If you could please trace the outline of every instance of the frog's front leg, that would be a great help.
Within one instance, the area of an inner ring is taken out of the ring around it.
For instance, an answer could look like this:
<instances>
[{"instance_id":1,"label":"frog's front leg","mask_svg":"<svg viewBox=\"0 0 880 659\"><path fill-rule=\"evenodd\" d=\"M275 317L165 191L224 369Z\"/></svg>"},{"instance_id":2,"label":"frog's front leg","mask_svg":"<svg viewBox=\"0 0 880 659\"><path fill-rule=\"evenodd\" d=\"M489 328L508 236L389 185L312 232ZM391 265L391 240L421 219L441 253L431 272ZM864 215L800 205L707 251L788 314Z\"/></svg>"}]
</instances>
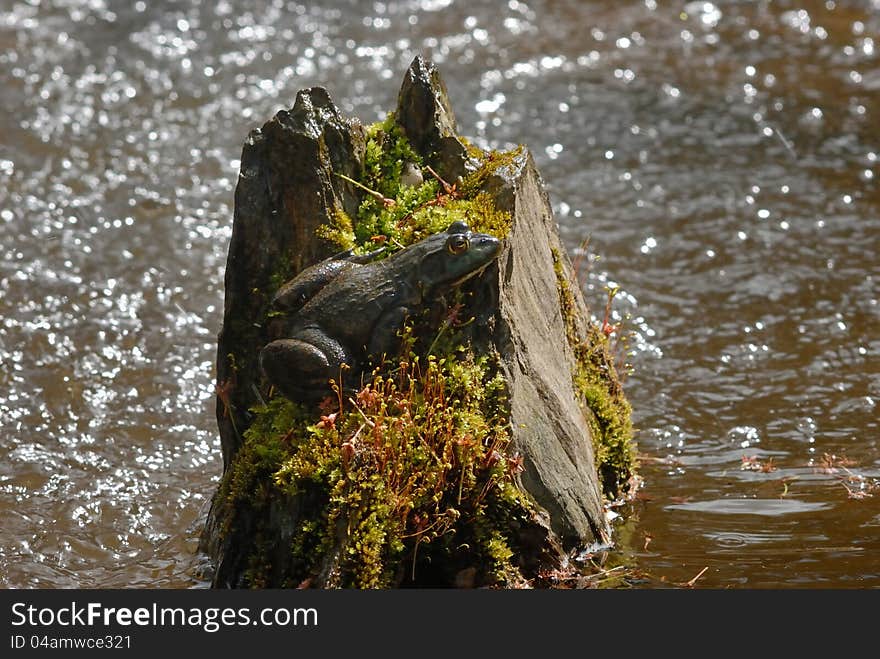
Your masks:
<instances>
[{"instance_id":1,"label":"frog's front leg","mask_svg":"<svg viewBox=\"0 0 880 659\"><path fill-rule=\"evenodd\" d=\"M339 343L318 329L306 329L298 332L291 338L278 339L267 344L260 352L260 365L268 381L280 390L283 395L293 400L315 400L332 393L328 382L332 379L338 381L343 364L351 364L351 360Z\"/></svg>"},{"instance_id":2,"label":"frog's front leg","mask_svg":"<svg viewBox=\"0 0 880 659\"><path fill-rule=\"evenodd\" d=\"M400 345L400 338L399 333L410 314L409 308L402 306L396 306L389 309L382 314L374 325L367 348L368 354L375 359L380 359L384 356L389 356L396 353Z\"/></svg>"}]
</instances>

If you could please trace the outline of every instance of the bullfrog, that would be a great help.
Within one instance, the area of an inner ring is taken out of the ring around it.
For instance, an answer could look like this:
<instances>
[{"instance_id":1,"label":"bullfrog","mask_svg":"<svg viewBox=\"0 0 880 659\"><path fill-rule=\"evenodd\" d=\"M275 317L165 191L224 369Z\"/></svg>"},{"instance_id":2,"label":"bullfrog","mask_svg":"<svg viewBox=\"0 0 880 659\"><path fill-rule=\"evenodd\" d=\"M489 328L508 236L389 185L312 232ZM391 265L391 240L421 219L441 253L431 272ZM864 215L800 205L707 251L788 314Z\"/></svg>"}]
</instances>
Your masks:
<instances>
[{"instance_id":1,"label":"bullfrog","mask_svg":"<svg viewBox=\"0 0 880 659\"><path fill-rule=\"evenodd\" d=\"M382 250L363 256L354 256L350 251L338 254L307 269L281 287L273 298L272 309L290 319L285 323L284 336L268 343L259 354L260 365L266 377L284 396L297 401L316 400L329 395L328 381L342 376L349 383L359 379L361 370L370 358L390 354L400 345L399 331L410 314L484 270L499 253L501 242L491 235L472 232L466 222L456 221L443 232L436 233L379 261L373 260Z\"/></svg>"}]
</instances>

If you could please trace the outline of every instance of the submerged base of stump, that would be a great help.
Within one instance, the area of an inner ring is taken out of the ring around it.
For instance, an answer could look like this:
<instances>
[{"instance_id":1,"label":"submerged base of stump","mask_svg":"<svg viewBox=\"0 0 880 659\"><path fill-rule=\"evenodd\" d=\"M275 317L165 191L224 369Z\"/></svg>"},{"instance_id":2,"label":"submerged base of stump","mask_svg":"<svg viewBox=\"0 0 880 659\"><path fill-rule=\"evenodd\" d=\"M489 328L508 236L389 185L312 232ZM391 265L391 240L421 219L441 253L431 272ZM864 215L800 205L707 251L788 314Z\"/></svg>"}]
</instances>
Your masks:
<instances>
[{"instance_id":1,"label":"submerged base of stump","mask_svg":"<svg viewBox=\"0 0 880 659\"><path fill-rule=\"evenodd\" d=\"M530 154L522 147L503 153L482 151L457 135L453 113L437 70L418 56L406 74L395 109L384 122L368 127L342 116L323 88L300 91L294 106L250 134L243 150L227 269L224 321L218 344L217 412L225 470L201 542L215 565L214 587L280 587L525 586L546 584L542 576L567 567L572 551L611 541L602 501L623 494L634 468L629 407L618 382L606 337L593 325L559 236L546 192ZM503 240L502 252L486 270L453 292L413 312L401 334L399 352L382 357L353 384L340 372L344 389L328 384L327 397L318 405L289 401L271 390L255 356L285 325L270 306L273 295L294 274L343 248L366 254L383 245L389 253L447 227L456 220Z\"/></svg>"}]
</instances>

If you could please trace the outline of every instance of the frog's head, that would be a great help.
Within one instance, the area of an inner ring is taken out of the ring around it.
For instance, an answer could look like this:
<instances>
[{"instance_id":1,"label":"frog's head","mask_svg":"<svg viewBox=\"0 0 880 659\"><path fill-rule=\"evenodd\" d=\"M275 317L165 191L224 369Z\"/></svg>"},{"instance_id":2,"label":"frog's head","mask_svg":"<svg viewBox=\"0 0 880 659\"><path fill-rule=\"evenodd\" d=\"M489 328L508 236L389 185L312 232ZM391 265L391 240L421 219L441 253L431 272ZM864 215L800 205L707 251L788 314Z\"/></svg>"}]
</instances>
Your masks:
<instances>
[{"instance_id":1,"label":"frog's head","mask_svg":"<svg viewBox=\"0 0 880 659\"><path fill-rule=\"evenodd\" d=\"M421 245L418 267L418 274L421 284L428 289L445 288L454 287L480 272L498 255L501 245L500 241L491 235L472 232L465 221L456 221L449 226L447 230L429 237L416 245Z\"/></svg>"}]
</instances>

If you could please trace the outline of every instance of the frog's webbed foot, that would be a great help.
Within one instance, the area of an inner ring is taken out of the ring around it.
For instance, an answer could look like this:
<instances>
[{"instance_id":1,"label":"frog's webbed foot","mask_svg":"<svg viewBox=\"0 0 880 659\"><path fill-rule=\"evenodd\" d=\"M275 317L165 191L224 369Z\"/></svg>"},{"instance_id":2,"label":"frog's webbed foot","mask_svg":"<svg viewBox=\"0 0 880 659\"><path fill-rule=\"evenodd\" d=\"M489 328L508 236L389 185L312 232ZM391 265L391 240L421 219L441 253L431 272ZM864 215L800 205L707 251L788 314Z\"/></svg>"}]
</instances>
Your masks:
<instances>
[{"instance_id":1,"label":"frog's webbed foot","mask_svg":"<svg viewBox=\"0 0 880 659\"><path fill-rule=\"evenodd\" d=\"M331 394L330 380L339 380L344 364L349 361L338 343L317 331L303 333L297 338L278 339L267 344L260 352L260 366L268 381L277 388L285 396L293 400L315 400Z\"/></svg>"}]
</instances>

